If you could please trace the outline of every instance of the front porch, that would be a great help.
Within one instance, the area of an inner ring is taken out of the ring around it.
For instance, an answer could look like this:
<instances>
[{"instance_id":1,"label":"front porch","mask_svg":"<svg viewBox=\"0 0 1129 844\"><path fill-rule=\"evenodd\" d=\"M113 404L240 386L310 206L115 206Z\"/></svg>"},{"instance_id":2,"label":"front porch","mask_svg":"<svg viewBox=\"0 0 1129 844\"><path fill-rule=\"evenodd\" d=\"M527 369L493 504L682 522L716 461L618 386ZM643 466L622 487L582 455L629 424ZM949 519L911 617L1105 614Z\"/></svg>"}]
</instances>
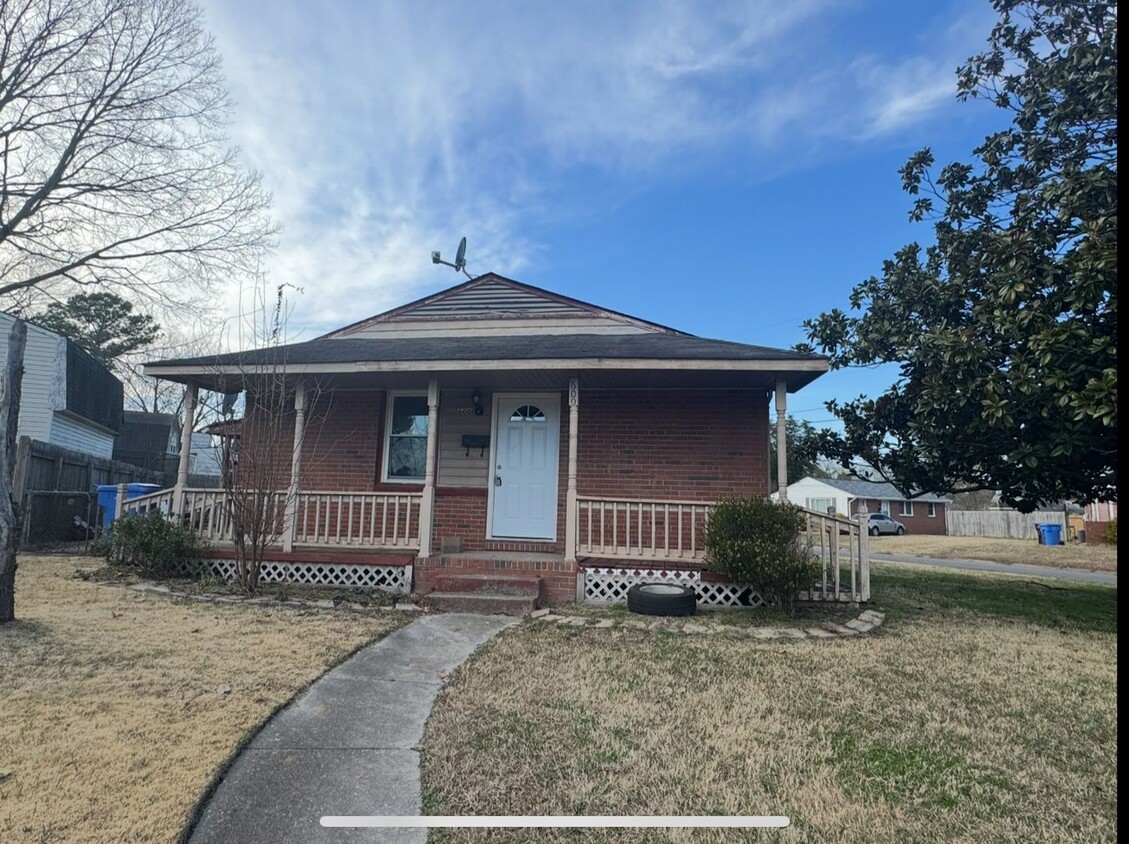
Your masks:
<instances>
[{"instance_id":1,"label":"front porch","mask_svg":"<svg viewBox=\"0 0 1129 844\"><path fill-rule=\"evenodd\" d=\"M572 561L566 552L498 550L452 551L421 555L422 493L334 492L299 492L291 501L286 490L270 492L264 505L272 534L263 570L264 580L381 588L396 592L426 595L445 577L470 576L528 577L542 583L541 598L600 603L622 603L631 584L662 580L695 588L703 605L729 607L760 605L760 598L707 569L703 539L712 504L702 502L577 496L575 517L567 523L566 546L577 549ZM858 520L805 510L805 540L822 563L821 576L803 600L859 603L870 600L868 535ZM214 573L230 577L234 570L232 544L236 541L233 493L213 489L173 488L119 503L119 513L142 513L155 509L185 520L210 547Z\"/></svg>"}]
</instances>

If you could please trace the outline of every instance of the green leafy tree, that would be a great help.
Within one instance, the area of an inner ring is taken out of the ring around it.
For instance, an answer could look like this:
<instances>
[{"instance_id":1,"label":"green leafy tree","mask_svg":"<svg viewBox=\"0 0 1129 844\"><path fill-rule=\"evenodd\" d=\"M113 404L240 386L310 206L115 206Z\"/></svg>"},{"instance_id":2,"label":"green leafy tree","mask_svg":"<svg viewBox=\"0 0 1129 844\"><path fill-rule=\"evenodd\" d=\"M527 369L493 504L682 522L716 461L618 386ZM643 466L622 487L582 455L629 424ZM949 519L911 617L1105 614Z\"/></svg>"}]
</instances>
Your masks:
<instances>
[{"instance_id":1,"label":"green leafy tree","mask_svg":"<svg viewBox=\"0 0 1129 844\"><path fill-rule=\"evenodd\" d=\"M73 340L98 360L111 368L120 357L152 345L160 336L161 328L150 315L134 313L132 304L116 294L105 292L73 295L63 303L51 303L43 314L33 318L35 322Z\"/></svg>"},{"instance_id":2,"label":"green leafy tree","mask_svg":"<svg viewBox=\"0 0 1129 844\"><path fill-rule=\"evenodd\" d=\"M827 404L843 424L844 432L822 431L821 452L846 466L860 457L902 488L954 492L999 488L1006 503L1028 512L1046 500L1116 498L1117 414L1117 70L1116 5L1112 2L994 0L999 17L984 51L957 70L959 99L987 99L1012 116L1008 128L988 136L975 151L976 163L951 163L932 176L934 160L928 148L914 155L901 171L905 191L916 197L910 219L932 221L935 242L926 248L912 242L883 263L882 273L855 287L849 301L857 316L835 309L805 323L812 344L830 355L832 368L899 362L900 379L881 396Z\"/></svg>"},{"instance_id":3,"label":"green leafy tree","mask_svg":"<svg viewBox=\"0 0 1129 844\"><path fill-rule=\"evenodd\" d=\"M787 467L788 479L790 483L808 476L824 477L828 474L819 464L821 438L819 433L810 422L788 417L786 423ZM777 473L777 428L773 424L770 428L770 486L774 492L778 487Z\"/></svg>"}]
</instances>

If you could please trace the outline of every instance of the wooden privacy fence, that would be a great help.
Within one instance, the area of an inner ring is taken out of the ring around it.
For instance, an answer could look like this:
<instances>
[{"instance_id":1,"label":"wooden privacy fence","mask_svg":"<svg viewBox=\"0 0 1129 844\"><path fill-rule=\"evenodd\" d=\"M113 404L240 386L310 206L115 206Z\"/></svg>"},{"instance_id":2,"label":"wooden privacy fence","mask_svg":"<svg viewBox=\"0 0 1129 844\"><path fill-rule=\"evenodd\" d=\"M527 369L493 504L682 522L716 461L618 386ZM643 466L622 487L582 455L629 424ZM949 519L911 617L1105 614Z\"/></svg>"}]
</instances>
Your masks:
<instances>
[{"instance_id":1,"label":"wooden privacy fence","mask_svg":"<svg viewBox=\"0 0 1129 844\"><path fill-rule=\"evenodd\" d=\"M1057 524L1063 527L1063 540L1067 537L1066 516L1062 511L1041 511L1025 514L1015 511L998 510L976 511L946 510L946 525L949 536L961 536L988 537L1033 540L1038 538L1036 525L1047 523Z\"/></svg>"}]
</instances>

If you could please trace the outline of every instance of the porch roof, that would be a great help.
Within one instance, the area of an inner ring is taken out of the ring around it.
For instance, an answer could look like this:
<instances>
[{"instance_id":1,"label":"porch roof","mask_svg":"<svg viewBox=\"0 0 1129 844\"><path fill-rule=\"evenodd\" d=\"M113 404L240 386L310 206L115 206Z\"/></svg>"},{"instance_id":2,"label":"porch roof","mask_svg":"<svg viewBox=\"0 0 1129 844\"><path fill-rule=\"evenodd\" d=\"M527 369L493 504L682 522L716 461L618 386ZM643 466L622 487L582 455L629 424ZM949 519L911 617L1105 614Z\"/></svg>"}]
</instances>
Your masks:
<instances>
[{"instance_id":1,"label":"porch roof","mask_svg":"<svg viewBox=\"0 0 1129 844\"><path fill-rule=\"evenodd\" d=\"M826 356L672 333L620 334L583 334L579 333L411 338L321 338L298 344L211 356L166 360L145 364L145 374L176 381L206 384L272 373L328 375L373 372L401 373L536 370L567 371L613 370L753 373L784 377L791 392L805 385L829 369Z\"/></svg>"}]
</instances>

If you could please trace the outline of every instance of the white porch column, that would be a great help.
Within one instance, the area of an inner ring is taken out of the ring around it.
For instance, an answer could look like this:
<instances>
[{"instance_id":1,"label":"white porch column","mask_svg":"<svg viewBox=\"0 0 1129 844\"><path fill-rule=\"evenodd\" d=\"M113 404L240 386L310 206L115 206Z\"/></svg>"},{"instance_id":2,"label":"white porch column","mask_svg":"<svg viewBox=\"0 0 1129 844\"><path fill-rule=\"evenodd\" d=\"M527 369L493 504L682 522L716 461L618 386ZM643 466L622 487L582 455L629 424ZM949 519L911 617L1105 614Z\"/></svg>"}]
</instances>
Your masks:
<instances>
[{"instance_id":1,"label":"white porch column","mask_svg":"<svg viewBox=\"0 0 1129 844\"><path fill-rule=\"evenodd\" d=\"M569 382L568 398L569 410L568 467L566 501L565 562L576 562L577 533L578 529L577 473L578 433L578 378L572 378Z\"/></svg>"},{"instance_id":2,"label":"white porch column","mask_svg":"<svg viewBox=\"0 0 1129 844\"><path fill-rule=\"evenodd\" d=\"M191 441L199 386L191 385L186 388L183 412L181 439L181 449L179 457L177 480L174 494L173 513L178 516L183 516L185 492L188 486L189 467L191 447Z\"/></svg>"},{"instance_id":3,"label":"white porch column","mask_svg":"<svg viewBox=\"0 0 1129 844\"><path fill-rule=\"evenodd\" d=\"M787 490L788 483L787 472L786 408L787 400L787 389L785 379L779 376L776 380L775 391L776 426L777 432L777 457L778 489L780 501L784 502L788 501Z\"/></svg>"},{"instance_id":4,"label":"white porch column","mask_svg":"<svg viewBox=\"0 0 1129 844\"><path fill-rule=\"evenodd\" d=\"M306 417L306 383L300 380L296 385L294 399L295 419L290 480L285 505L285 517L283 537L283 551L292 552L297 526L298 496L300 490L301 453L304 440L304 429Z\"/></svg>"},{"instance_id":5,"label":"white porch column","mask_svg":"<svg viewBox=\"0 0 1129 844\"><path fill-rule=\"evenodd\" d=\"M419 513L419 526L420 548L417 558L430 558L432 540L437 440L437 425L439 394L437 377L429 379L428 394L428 422L426 446L425 474Z\"/></svg>"}]
</instances>

